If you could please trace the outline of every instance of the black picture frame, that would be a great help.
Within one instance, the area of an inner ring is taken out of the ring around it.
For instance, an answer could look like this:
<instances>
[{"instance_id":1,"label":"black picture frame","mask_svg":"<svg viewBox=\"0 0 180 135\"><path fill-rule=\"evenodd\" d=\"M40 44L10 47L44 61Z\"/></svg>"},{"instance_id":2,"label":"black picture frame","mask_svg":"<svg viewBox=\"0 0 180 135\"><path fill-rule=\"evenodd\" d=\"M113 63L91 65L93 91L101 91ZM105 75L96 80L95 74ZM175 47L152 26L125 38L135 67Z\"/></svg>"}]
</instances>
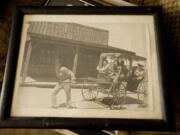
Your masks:
<instances>
[{"instance_id":1,"label":"black picture frame","mask_svg":"<svg viewBox=\"0 0 180 135\"><path fill-rule=\"evenodd\" d=\"M169 95L170 85L168 82L168 76L169 70L167 64L168 59L166 54L168 49L164 44L164 39L161 32L162 32L161 19L162 15L161 11L161 7L47 7L43 8L35 7L17 7L14 13L13 23L12 28L11 36L9 42L9 46L6 66L3 84L1 94L0 117L0 127L7 128L54 128L83 129L109 129L132 130L146 130L167 131L171 131L175 130L174 122L173 109ZM22 26L23 22L23 16L29 14L33 15L37 14L41 14L45 15L49 14L64 15L62 14L70 15L74 14L79 15L87 15L91 14L106 15L150 15L154 16L154 24L155 28L156 40L159 55L162 82L163 90L162 96L164 100L165 107L164 112L164 119L160 120L150 119L127 119L97 118L68 118L46 117L12 117L10 116L14 87L17 65L20 43Z\"/></svg>"}]
</instances>

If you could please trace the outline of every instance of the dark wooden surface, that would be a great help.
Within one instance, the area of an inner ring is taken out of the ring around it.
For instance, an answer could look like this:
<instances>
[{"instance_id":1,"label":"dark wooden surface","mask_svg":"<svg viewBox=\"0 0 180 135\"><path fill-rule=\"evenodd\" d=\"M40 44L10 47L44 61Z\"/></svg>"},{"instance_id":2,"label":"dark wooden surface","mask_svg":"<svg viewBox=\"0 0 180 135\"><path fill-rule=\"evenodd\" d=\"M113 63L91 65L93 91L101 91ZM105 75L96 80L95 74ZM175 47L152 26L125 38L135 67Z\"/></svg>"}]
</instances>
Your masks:
<instances>
[{"instance_id":1,"label":"dark wooden surface","mask_svg":"<svg viewBox=\"0 0 180 135\"><path fill-rule=\"evenodd\" d=\"M4 69L6 58L7 51L7 47L9 40L9 36L11 28L12 18L12 10L15 4L22 5L33 5L37 6L42 4L42 0L25 0L27 1L21 0L10 0L5 2L4 1L4 6L2 6L0 14L0 84L2 83L3 79ZM175 133L163 133L157 132L159 133L153 132L132 132L134 131L119 132L119 134L130 134L134 135L138 134L143 135L147 134L151 135L164 134L179 134L180 128L180 95L179 88L176 82L178 82L178 80L177 69L172 72L171 80L173 85L171 86L173 87L172 90L171 95L173 99L174 108L175 112L177 132ZM45 134L45 130L39 130L31 129L33 130L19 129L0 129L0 134L6 134L8 135L13 133L22 135L29 134L41 134L41 133ZM176 31L173 30L169 30L171 34ZM167 25L171 25L168 23L164 23ZM168 29L165 30L168 31ZM168 26L166 27L169 28ZM179 54L174 54L177 55Z\"/></svg>"}]
</instances>

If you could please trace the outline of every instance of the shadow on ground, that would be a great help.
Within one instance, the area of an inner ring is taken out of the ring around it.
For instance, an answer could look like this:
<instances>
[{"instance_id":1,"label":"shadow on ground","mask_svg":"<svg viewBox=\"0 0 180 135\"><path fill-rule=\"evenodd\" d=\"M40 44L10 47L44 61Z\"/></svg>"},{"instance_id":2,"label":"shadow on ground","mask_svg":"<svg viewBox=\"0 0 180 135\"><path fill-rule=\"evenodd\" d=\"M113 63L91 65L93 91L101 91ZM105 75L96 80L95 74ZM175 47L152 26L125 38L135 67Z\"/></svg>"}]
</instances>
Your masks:
<instances>
[{"instance_id":1,"label":"shadow on ground","mask_svg":"<svg viewBox=\"0 0 180 135\"><path fill-rule=\"evenodd\" d=\"M100 103L106 105L111 105L112 104L117 105L121 105L123 103L127 105L134 104L140 104L143 102L139 100L134 98L128 97L127 96L125 101L124 98L125 97L120 97L116 98L112 97L106 97L101 100L99 100Z\"/></svg>"}]
</instances>

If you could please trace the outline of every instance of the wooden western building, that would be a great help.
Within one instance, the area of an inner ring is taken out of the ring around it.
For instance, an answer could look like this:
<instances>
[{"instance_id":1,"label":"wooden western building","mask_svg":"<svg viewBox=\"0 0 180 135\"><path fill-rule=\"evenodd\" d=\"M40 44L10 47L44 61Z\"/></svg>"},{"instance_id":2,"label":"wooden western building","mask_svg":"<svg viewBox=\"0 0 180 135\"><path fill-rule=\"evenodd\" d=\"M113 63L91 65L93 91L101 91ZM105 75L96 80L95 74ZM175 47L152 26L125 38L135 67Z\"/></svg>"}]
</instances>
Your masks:
<instances>
[{"instance_id":1,"label":"wooden western building","mask_svg":"<svg viewBox=\"0 0 180 135\"><path fill-rule=\"evenodd\" d=\"M108 31L79 24L73 23L65 23L57 22L59 23L51 22L29 22L29 25L23 63L22 74L23 80L28 76L38 80L46 80L52 81L56 80L55 67L60 64L65 66L72 70L76 75L76 77L96 77L97 73L96 68L99 62L99 58L101 53L110 52L116 52L121 53L128 56L131 62L131 58L145 59L142 57L138 56L133 52L109 46L108 45L109 32Z\"/></svg>"}]
</instances>

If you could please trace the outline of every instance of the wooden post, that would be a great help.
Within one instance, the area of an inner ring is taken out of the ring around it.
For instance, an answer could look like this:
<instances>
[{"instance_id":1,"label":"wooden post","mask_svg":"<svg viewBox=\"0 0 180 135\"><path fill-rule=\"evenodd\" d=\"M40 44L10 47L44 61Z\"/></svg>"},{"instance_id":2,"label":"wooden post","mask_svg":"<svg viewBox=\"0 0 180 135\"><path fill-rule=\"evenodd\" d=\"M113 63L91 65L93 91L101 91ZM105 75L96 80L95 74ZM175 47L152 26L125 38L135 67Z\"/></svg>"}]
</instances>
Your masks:
<instances>
[{"instance_id":1,"label":"wooden post","mask_svg":"<svg viewBox=\"0 0 180 135\"><path fill-rule=\"evenodd\" d=\"M132 67L132 58L129 58L129 69L133 68Z\"/></svg>"},{"instance_id":2,"label":"wooden post","mask_svg":"<svg viewBox=\"0 0 180 135\"><path fill-rule=\"evenodd\" d=\"M73 73L76 75L77 66L79 54L79 48L77 46L76 48L74 60L73 67Z\"/></svg>"},{"instance_id":3,"label":"wooden post","mask_svg":"<svg viewBox=\"0 0 180 135\"><path fill-rule=\"evenodd\" d=\"M32 49L31 41L29 41L27 50L27 54L25 58L24 65L24 67L22 75L22 83L24 83L26 76L27 76L29 64L31 55Z\"/></svg>"}]
</instances>

